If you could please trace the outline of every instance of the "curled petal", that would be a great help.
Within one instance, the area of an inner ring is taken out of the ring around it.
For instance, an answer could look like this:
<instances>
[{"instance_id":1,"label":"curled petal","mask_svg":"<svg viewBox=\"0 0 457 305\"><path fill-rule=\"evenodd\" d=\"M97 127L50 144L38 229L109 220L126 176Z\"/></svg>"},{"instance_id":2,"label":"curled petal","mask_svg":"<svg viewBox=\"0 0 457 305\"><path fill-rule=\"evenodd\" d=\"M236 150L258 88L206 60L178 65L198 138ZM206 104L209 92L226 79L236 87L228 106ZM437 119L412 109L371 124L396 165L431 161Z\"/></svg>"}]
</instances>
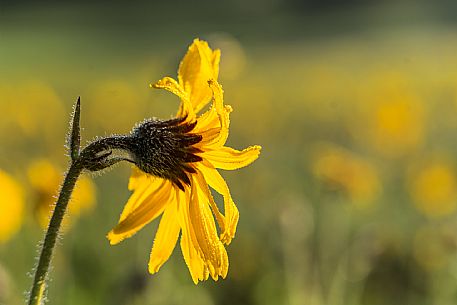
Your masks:
<instances>
[{"instance_id":1,"label":"curled petal","mask_svg":"<svg viewBox=\"0 0 457 305\"><path fill-rule=\"evenodd\" d=\"M219 71L220 50L211 50L206 42L195 39L181 62L178 72L178 77L179 83L189 95L189 99L196 114L211 100L212 93L207 84L207 80L212 79L217 80Z\"/></svg>"},{"instance_id":2,"label":"curled petal","mask_svg":"<svg viewBox=\"0 0 457 305\"><path fill-rule=\"evenodd\" d=\"M221 234L220 238L223 243L228 245L234 237L236 232L236 229L239 217L239 212L236 206L231 197L229 189L225 181L219 173L208 161L204 160L203 162L199 163L198 168L201 172L205 178L210 187L223 196L224 200L225 226Z\"/></svg>"},{"instance_id":3,"label":"curled petal","mask_svg":"<svg viewBox=\"0 0 457 305\"><path fill-rule=\"evenodd\" d=\"M154 84L151 84L150 86L157 89L164 89L176 95L181 99L181 103L180 108L178 112L178 117L187 116L187 121L193 121L195 118L195 112L192 105L190 101L189 95L181 85L173 79L169 77L165 77L160 80Z\"/></svg>"},{"instance_id":4,"label":"curled petal","mask_svg":"<svg viewBox=\"0 0 457 305\"><path fill-rule=\"evenodd\" d=\"M172 253L176 243L179 236L180 228L179 222L177 221L178 215L177 209L177 205L176 201L172 201L170 205L166 207L160 222L157 232L155 236L154 244L151 251L150 258L148 266L149 272L152 274L156 273L160 268L169 258Z\"/></svg>"},{"instance_id":5,"label":"curled petal","mask_svg":"<svg viewBox=\"0 0 457 305\"><path fill-rule=\"evenodd\" d=\"M204 153L204 157L216 168L227 170L233 170L241 168L246 166L250 164L255 161L258 157L260 153L261 147L256 145L257 146L252 146L240 151L234 149L229 147L222 147L216 150L209 150Z\"/></svg>"},{"instance_id":6,"label":"curled petal","mask_svg":"<svg viewBox=\"0 0 457 305\"><path fill-rule=\"evenodd\" d=\"M213 80L209 80L208 83L213 93L213 100L212 107L214 107L219 119L220 129L218 137L205 145L209 148L215 148L222 147L226 143L229 133L229 125L230 123L229 116L232 111L231 106L227 105L224 106L223 101L223 92L222 88L220 84Z\"/></svg>"},{"instance_id":7,"label":"curled petal","mask_svg":"<svg viewBox=\"0 0 457 305\"><path fill-rule=\"evenodd\" d=\"M158 180L162 180L162 184L140 200L136 208L128 212L118 224L115 228L110 231L107 236L112 245L120 242L124 239L130 237L147 224L160 215L168 204L174 200L174 193L171 192L172 188L171 182L160 179Z\"/></svg>"},{"instance_id":8,"label":"curled petal","mask_svg":"<svg viewBox=\"0 0 457 305\"><path fill-rule=\"evenodd\" d=\"M216 111L215 107L211 107L210 109L205 112L200 116L199 117L197 121L197 125L195 126L194 131L199 133L209 129L216 129L214 128L220 129L220 123L217 111Z\"/></svg>"}]
</instances>

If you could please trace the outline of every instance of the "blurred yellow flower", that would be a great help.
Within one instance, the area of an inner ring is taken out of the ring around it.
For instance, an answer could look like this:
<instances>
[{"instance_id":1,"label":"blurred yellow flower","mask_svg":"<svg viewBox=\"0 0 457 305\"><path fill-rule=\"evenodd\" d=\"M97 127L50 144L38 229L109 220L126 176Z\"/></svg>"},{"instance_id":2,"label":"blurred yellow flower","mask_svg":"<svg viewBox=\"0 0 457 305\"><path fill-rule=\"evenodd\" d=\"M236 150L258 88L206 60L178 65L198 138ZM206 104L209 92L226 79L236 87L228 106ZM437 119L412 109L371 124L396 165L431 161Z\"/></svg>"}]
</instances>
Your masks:
<instances>
[{"instance_id":1,"label":"blurred yellow flower","mask_svg":"<svg viewBox=\"0 0 457 305\"><path fill-rule=\"evenodd\" d=\"M34 209L36 219L42 228L46 228L49 222L58 189L62 179L62 172L50 161L43 159L33 161L29 166L27 172L30 184L35 195L35 204ZM96 190L92 180L86 176L82 176L77 183L68 207L68 215L64 220L65 224L64 227L68 228L74 218L83 212L90 211L95 204Z\"/></svg>"},{"instance_id":2,"label":"blurred yellow flower","mask_svg":"<svg viewBox=\"0 0 457 305\"><path fill-rule=\"evenodd\" d=\"M241 151L224 146L229 132L229 115L232 110L230 106L224 106L222 88L217 82L220 54L219 50L212 51L206 42L195 39L178 68L178 82L167 76L152 86L167 90L180 97L181 103L176 119L164 122L154 121L164 128L185 143L183 162L171 159L167 163L179 162L174 169L176 173L170 178L164 178L164 173L147 174L135 168L129 182L129 189L134 191L123 210L118 225L107 234L111 244L116 244L134 234L152 220L162 215L150 257L149 272L153 274L167 261L173 250L181 231L181 249L194 283L208 279L209 275L215 280L220 276L225 278L228 271L228 257L224 244L228 245L234 237L239 215L238 210L231 197L228 186L216 168L233 170L246 166L254 161L260 153L260 146L253 146ZM208 185L223 196L225 216L221 213L213 198ZM212 107L201 115L197 116L198 112L212 100ZM214 218L215 216L221 232L219 237ZM183 154L179 150L175 154Z\"/></svg>"},{"instance_id":3,"label":"blurred yellow flower","mask_svg":"<svg viewBox=\"0 0 457 305\"><path fill-rule=\"evenodd\" d=\"M375 133L376 145L378 149L388 154L393 154L414 148L419 144L422 139L422 110L421 105L412 100L409 100L409 97L399 97L398 100L387 101L379 104L376 109L375 120Z\"/></svg>"},{"instance_id":4,"label":"blurred yellow flower","mask_svg":"<svg viewBox=\"0 0 457 305\"><path fill-rule=\"evenodd\" d=\"M65 125L64 120L64 108L59 97L53 88L43 82L34 81L34 82L11 84L2 84L0 87L0 100L4 103L0 117L0 132L4 132L7 138L13 133L17 138L17 131L26 136L37 137L50 143L54 143L55 139L59 136L62 129ZM15 133L10 132L12 127L17 128ZM16 137L10 140L17 141Z\"/></svg>"},{"instance_id":5,"label":"blurred yellow flower","mask_svg":"<svg viewBox=\"0 0 457 305\"><path fill-rule=\"evenodd\" d=\"M312 169L316 177L320 178L331 187L335 187L347 193L355 207L362 208L366 208L372 205L379 194L381 189L381 185L376 168L369 162L357 156L353 153L343 148L329 144L324 145L318 145L313 161Z\"/></svg>"},{"instance_id":6,"label":"blurred yellow flower","mask_svg":"<svg viewBox=\"0 0 457 305\"><path fill-rule=\"evenodd\" d=\"M364 141L386 157L399 157L416 150L423 142L425 134L425 126L426 110L422 101L404 82L402 76L385 75L379 79L376 79L375 84L368 83L366 88L362 90L359 97L360 103L360 119L354 121L353 116L350 116L351 124L355 133L363 136L358 139Z\"/></svg>"},{"instance_id":7,"label":"blurred yellow flower","mask_svg":"<svg viewBox=\"0 0 457 305\"><path fill-rule=\"evenodd\" d=\"M0 170L0 243L3 243L7 241L19 230L23 220L24 200L24 195L22 186L4 171Z\"/></svg>"},{"instance_id":8,"label":"blurred yellow flower","mask_svg":"<svg viewBox=\"0 0 457 305\"><path fill-rule=\"evenodd\" d=\"M422 166L410 172L408 184L410 193L418 210L425 215L431 217L438 217L448 215L454 212L457 206L457 179L452 166L443 160L436 160Z\"/></svg>"}]
</instances>

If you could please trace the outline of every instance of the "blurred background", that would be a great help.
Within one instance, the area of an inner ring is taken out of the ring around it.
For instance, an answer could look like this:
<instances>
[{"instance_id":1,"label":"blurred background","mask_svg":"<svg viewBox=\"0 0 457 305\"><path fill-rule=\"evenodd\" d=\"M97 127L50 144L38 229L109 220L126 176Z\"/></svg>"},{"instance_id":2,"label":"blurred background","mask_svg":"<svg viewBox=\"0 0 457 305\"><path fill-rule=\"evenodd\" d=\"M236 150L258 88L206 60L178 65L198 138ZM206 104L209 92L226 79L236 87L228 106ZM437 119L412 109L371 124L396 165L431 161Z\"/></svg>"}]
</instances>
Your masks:
<instances>
[{"instance_id":1,"label":"blurred background","mask_svg":"<svg viewBox=\"0 0 457 305\"><path fill-rule=\"evenodd\" d=\"M117 246L110 246L104 235L114 226L129 195L127 184L131 167L124 163L102 176L84 177L78 185L65 222L64 238L56 250L49 291L50 304L199 304L280 304L299 305L456 304L457 298L457 2L453 1L368 1L306 0L202 1L195 3L184 1L95 2L83 0L76 3L0 1L0 304L21 304L32 280L30 276L48 214L68 161L64 144L73 102L81 95L83 142L112 133L127 133L135 123L147 117L169 118L177 112L178 100L170 94L148 88L148 84L166 75L175 77L179 62L195 36L209 41L211 47L222 49L220 80L225 90L225 101L234 108L228 145L240 149L253 144L263 145L261 157L252 165L237 172L223 172L241 214L237 236L229 247L230 268L227 279L193 284L179 248L156 276L147 274L147 263L158 221Z\"/></svg>"}]
</instances>

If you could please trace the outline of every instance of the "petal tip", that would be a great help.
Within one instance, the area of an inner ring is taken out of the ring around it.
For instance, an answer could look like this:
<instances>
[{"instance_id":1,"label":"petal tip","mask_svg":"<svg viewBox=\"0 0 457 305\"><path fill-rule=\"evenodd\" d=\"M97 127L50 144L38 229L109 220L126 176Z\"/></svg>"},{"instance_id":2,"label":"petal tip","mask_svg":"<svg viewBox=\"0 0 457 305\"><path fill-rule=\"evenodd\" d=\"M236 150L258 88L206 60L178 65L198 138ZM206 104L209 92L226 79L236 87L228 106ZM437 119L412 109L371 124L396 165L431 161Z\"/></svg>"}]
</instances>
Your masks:
<instances>
[{"instance_id":1,"label":"petal tip","mask_svg":"<svg viewBox=\"0 0 457 305\"><path fill-rule=\"evenodd\" d=\"M114 230L111 230L106 236L109 241L110 245L115 245L119 243L124 239L120 238L119 237L119 236L112 231Z\"/></svg>"}]
</instances>

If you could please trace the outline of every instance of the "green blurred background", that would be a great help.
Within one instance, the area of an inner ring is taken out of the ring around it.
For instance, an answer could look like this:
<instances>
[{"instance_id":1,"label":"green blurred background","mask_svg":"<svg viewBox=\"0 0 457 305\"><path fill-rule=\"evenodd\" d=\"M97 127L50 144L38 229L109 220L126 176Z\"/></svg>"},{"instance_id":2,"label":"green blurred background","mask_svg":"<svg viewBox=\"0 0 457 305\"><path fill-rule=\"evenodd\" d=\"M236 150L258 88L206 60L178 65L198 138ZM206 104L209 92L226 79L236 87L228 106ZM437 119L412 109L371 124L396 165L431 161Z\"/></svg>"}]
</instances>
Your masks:
<instances>
[{"instance_id":1,"label":"green blurred background","mask_svg":"<svg viewBox=\"0 0 457 305\"><path fill-rule=\"evenodd\" d=\"M21 304L31 283L30 273L37 255L37 244L44 234L39 222L55 194L68 161L64 144L73 102L81 95L83 138L87 141L97 136L128 132L135 123L147 117L171 118L179 103L172 95L148 88L148 84L166 75L175 77L179 62L193 38L200 37L222 51L220 81L225 91L225 102L234 108L228 145L240 149L253 144L263 145L262 155L253 165L235 172L223 172L241 214L237 235L229 248L230 267L227 279L193 285L179 248L156 276L147 274L147 261L158 221L117 246L110 246L105 235L116 223L129 194L127 185L130 169L126 163L103 175L89 178L74 201L62 242L56 250L49 291L50 304L227 304L313 304L317 305L362 304L456 304L457 296L457 4L453 1L300 1L296 0L208 1L194 3L183 1L98 2L82 1L75 3L1 1L0 11L0 304Z\"/></svg>"}]
</instances>

